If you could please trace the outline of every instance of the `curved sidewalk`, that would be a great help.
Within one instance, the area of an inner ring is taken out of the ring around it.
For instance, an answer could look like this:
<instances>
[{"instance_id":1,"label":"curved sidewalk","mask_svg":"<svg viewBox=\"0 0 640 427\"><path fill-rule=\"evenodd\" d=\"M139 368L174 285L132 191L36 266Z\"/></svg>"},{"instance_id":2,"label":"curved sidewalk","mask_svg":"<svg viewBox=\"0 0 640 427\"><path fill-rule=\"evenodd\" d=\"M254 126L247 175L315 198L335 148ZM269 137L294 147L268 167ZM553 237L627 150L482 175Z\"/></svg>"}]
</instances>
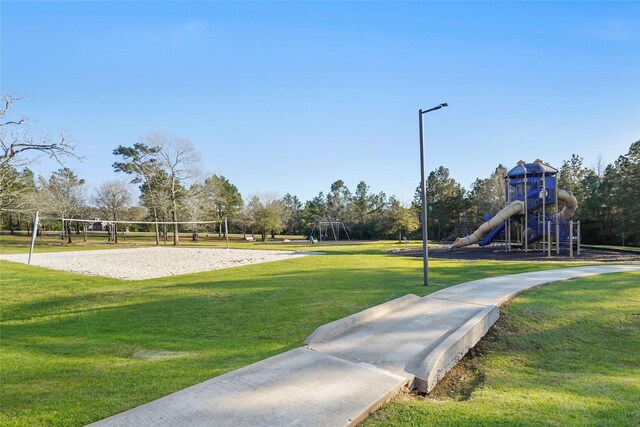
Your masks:
<instances>
[{"instance_id":1,"label":"curved sidewalk","mask_svg":"<svg viewBox=\"0 0 640 427\"><path fill-rule=\"evenodd\" d=\"M343 426L356 424L406 385L428 391L478 342L499 316L498 306L522 291L557 281L608 273L640 271L640 265L612 265L567 268L503 276L473 281L450 287L424 297L408 295L320 327L305 342L304 346L209 380L93 424L93 426L302 426Z\"/></svg>"}]
</instances>

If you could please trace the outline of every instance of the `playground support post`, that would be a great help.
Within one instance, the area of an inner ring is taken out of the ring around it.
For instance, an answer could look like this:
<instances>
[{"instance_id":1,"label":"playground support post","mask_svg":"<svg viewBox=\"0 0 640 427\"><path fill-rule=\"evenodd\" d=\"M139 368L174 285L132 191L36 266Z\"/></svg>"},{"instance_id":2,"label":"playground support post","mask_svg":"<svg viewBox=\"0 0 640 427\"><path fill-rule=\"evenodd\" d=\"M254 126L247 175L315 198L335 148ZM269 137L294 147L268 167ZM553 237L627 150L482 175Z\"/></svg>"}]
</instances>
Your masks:
<instances>
[{"instance_id":1,"label":"playground support post","mask_svg":"<svg viewBox=\"0 0 640 427\"><path fill-rule=\"evenodd\" d=\"M346 228L343 222L342 225L344 231L347 238L347 240L351 241L350 240L350 237L349 236Z\"/></svg>"},{"instance_id":2,"label":"playground support post","mask_svg":"<svg viewBox=\"0 0 640 427\"><path fill-rule=\"evenodd\" d=\"M573 258L573 237L574 233L573 232L573 228L575 224L573 221L569 221L569 250L570 258Z\"/></svg>"},{"instance_id":3,"label":"playground support post","mask_svg":"<svg viewBox=\"0 0 640 427\"><path fill-rule=\"evenodd\" d=\"M507 220L506 231L505 235L507 252L511 252L511 218L510 216ZM511 202L511 193L510 178L507 178L506 193L507 204L508 206Z\"/></svg>"},{"instance_id":4,"label":"playground support post","mask_svg":"<svg viewBox=\"0 0 640 427\"><path fill-rule=\"evenodd\" d=\"M524 219L523 219L518 222L518 243L520 247L523 247L523 237L524 233L523 229Z\"/></svg>"},{"instance_id":5,"label":"playground support post","mask_svg":"<svg viewBox=\"0 0 640 427\"><path fill-rule=\"evenodd\" d=\"M34 248L37 233L39 218L39 212L40 211L36 210L34 218L34 223L30 248L28 259L28 264L30 264Z\"/></svg>"},{"instance_id":6,"label":"playground support post","mask_svg":"<svg viewBox=\"0 0 640 427\"><path fill-rule=\"evenodd\" d=\"M546 174L543 168L542 179L542 194L543 198L542 205L542 216L543 226L546 216ZM542 228L542 249L544 252L545 248L545 235L546 233L544 225Z\"/></svg>"},{"instance_id":7,"label":"playground support post","mask_svg":"<svg viewBox=\"0 0 640 427\"><path fill-rule=\"evenodd\" d=\"M547 224L547 231L548 241L547 250L548 254L546 255L550 258L551 257L551 253L552 245L551 238L552 234L551 229L551 221L548 221Z\"/></svg>"},{"instance_id":8,"label":"playground support post","mask_svg":"<svg viewBox=\"0 0 640 427\"><path fill-rule=\"evenodd\" d=\"M338 240L335 229L333 225L333 221L330 221L330 225L334 236L334 240L337 242Z\"/></svg>"},{"instance_id":9,"label":"playground support post","mask_svg":"<svg viewBox=\"0 0 640 427\"><path fill-rule=\"evenodd\" d=\"M556 199L555 208L556 212L555 216L556 222L556 254L560 254L560 231L558 227L558 220L559 222L558 215L559 215L558 208L558 183L557 174L556 177L556 188L552 189L555 194L552 196Z\"/></svg>"},{"instance_id":10,"label":"playground support post","mask_svg":"<svg viewBox=\"0 0 640 427\"><path fill-rule=\"evenodd\" d=\"M523 235L524 241L524 248L525 252L528 252L528 205L527 207L528 201L528 187L527 172L526 165L523 164L524 174L524 231Z\"/></svg>"},{"instance_id":11,"label":"playground support post","mask_svg":"<svg viewBox=\"0 0 640 427\"><path fill-rule=\"evenodd\" d=\"M315 221L311 231L309 238L310 241L312 241L313 236L316 226L317 222L316 224Z\"/></svg>"},{"instance_id":12,"label":"playground support post","mask_svg":"<svg viewBox=\"0 0 640 427\"><path fill-rule=\"evenodd\" d=\"M506 220L503 222L504 230L504 244L505 244L504 248L505 252L509 252L508 247L508 220Z\"/></svg>"}]
</instances>

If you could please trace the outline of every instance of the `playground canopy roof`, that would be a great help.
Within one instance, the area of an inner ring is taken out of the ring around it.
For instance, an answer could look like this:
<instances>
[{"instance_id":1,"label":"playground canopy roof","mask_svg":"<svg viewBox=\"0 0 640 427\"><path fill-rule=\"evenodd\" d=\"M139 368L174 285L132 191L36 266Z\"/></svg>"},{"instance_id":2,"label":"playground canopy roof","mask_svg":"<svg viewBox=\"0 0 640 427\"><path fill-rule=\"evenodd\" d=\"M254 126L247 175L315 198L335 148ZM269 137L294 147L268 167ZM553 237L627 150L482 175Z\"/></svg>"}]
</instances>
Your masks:
<instances>
[{"instance_id":1,"label":"playground canopy roof","mask_svg":"<svg viewBox=\"0 0 640 427\"><path fill-rule=\"evenodd\" d=\"M533 163L529 163L519 162L518 165L511 169L504 178L519 178L524 176L526 170L527 176L542 176L543 172L548 176L554 175L558 173L558 170L554 168L547 164L540 161L537 161Z\"/></svg>"}]
</instances>

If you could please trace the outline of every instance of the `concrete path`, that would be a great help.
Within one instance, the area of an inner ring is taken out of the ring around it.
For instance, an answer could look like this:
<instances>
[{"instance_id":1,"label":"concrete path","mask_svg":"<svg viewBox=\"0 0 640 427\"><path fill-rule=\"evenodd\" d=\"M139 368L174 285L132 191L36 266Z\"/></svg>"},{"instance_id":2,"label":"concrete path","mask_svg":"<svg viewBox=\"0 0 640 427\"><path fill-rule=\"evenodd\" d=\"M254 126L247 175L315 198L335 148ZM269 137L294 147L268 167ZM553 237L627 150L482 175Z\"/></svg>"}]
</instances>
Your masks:
<instances>
[{"instance_id":1,"label":"concrete path","mask_svg":"<svg viewBox=\"0 0 640 427\"><path fill-rule=\"evenodd\" d=\"M408 295L320 327L305 342L305 346L212 379L93 424L99 426L338 426L355 425L406 385L428 391L478 342L499 316L498 306L522 291L556 281L607 273L640 271L640 265L577 267L519 274L478 280L447 288L422 298L414 295Z\"/></svg>"}]
</instances>

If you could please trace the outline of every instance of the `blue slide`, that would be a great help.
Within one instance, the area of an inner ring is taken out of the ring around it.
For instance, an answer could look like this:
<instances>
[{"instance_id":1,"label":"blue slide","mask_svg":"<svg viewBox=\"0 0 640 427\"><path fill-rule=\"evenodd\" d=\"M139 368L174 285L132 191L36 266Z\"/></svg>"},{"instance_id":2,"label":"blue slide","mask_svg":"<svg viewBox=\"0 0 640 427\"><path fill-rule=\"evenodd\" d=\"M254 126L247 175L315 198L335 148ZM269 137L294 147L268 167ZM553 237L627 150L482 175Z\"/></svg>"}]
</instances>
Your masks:
<instances>
[{"instance_id":1,"label":"blue slide","mask_svg":"<svg viewBox=\"0 0 640 427\"><path fill-rule=\"evenodd\" d=\"M495 237L505 229L505 224L503 221L501 224L492 230L478 243L480 247L488 245L495 239Z\"/></svg>"}]
</instances>

